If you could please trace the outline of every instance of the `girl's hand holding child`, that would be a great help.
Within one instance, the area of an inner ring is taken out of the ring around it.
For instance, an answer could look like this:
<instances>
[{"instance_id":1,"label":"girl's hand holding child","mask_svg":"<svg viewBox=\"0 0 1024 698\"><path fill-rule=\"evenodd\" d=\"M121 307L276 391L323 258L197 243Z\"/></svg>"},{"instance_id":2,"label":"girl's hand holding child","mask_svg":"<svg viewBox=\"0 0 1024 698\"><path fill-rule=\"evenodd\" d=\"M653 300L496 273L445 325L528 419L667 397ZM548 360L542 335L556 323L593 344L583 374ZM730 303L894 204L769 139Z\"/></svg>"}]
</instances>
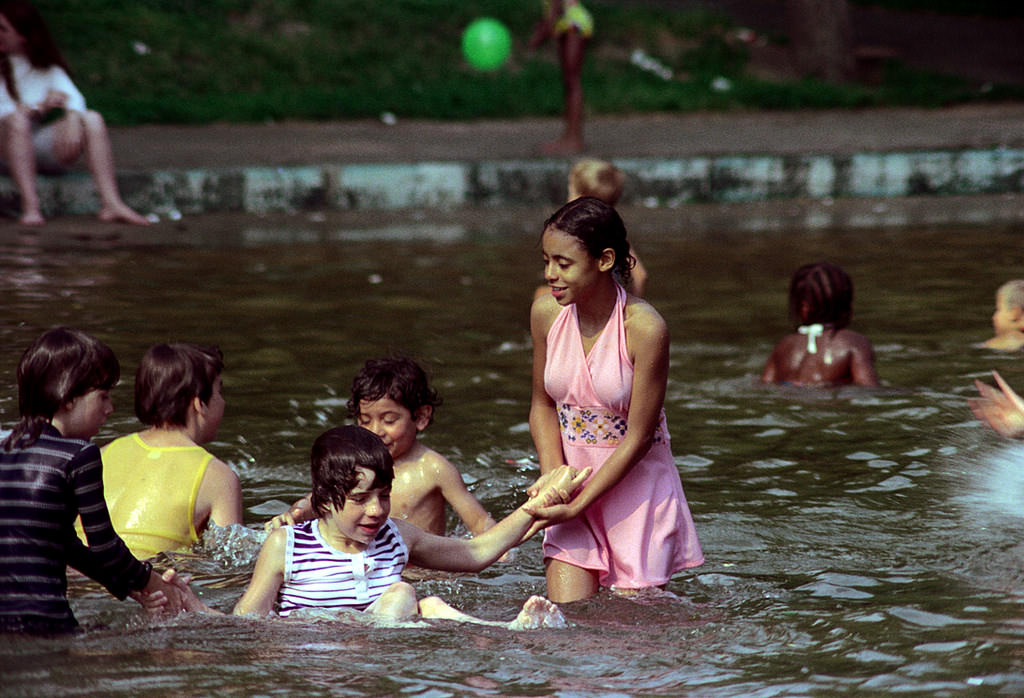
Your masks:
<instances>
[{"instance_id":1,"label":"girl's hand holding child","mask_svg":"<svg viewBox=\"0 0 1024 698\"><path fill-rule=\"evenodd\" d=\"M581 471L564 464L543 475L527 489L528 500L521 507L536 520L522 540L527 540L538 531L553 523L569 519L576 515L568 504L579 489L591 475L593 469L588 467Z\"/></svg>"}]
</instances>

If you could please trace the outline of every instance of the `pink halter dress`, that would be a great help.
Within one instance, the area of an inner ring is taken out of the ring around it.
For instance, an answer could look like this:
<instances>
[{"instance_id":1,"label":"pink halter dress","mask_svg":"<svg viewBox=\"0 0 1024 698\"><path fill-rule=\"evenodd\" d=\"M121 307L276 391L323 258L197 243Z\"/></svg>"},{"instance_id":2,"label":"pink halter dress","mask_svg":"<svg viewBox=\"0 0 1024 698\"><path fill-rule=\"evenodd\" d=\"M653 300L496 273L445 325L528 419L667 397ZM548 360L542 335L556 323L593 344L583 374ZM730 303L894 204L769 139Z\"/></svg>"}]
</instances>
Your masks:
<instances>
[{"instance_id":1,"label":"pink halter dress","mask_svg":"<svg viewBox=\"0 0 1024 698\"><path fill-rule=\"evenodd\" d=\"M545 557L598 572L601 586L630 589L664 585L676 571L703 564L704 558L671 451L663 410L654 443L645 456L614 486L576 518L546 529L543 547ZM628 355L624 325L625 291L619 286L616 306L590 353L585 356L575 304L563 308L548 334L544 385L557 407L565 463L579 469L592 467L596 473L626 433L633 378L633 366Z\"/></svg>"}]
</instances>

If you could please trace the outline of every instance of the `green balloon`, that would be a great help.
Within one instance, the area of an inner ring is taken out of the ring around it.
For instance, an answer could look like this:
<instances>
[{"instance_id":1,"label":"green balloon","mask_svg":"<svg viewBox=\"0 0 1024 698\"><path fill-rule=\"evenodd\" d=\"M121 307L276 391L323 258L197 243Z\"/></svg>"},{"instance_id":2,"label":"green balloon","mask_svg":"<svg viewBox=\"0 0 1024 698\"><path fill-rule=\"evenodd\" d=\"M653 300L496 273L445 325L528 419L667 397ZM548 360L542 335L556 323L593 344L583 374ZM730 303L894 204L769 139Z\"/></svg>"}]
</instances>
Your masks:
<instances>
[{"instance_id":1,"label":"green balloon","mask_svg":"<svg viewBox=\"0 0 1024 698\"><path fill-rule=\"evenodd\" d=\"M478 70L487 71L493 70L504 64L509 55L511 47L511 36L504 24L498 20L487 17L481 17L470 23L463 32L462 39L462 48L463 54L468 63Z\"/></svg>"}]
</instances>

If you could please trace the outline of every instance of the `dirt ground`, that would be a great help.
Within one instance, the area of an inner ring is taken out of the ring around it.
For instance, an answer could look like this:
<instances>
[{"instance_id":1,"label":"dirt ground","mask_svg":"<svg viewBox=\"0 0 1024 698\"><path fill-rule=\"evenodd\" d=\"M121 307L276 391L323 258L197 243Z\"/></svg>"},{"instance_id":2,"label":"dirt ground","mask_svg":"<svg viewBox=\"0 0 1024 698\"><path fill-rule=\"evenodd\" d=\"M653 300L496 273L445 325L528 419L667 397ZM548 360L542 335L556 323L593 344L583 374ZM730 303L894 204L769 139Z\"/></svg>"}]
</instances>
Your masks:
<instances>
[{"instance_id":1,"label":"dirt ground","mask_svg":"<svg viewBox=\"0 0 1024 698\"><path fill-rule=\"evenodd\" d=\"M963 77L978 83L994 82L1010 84L1024 84L1024 17L1000 18L944 15L932 12L906 12L850 3L854 47L864 52L890 56L912 68ZM785 0L630 0L638 4L678 7L710 7L723 11L740 24L770 38L786 37ZM790 77L793 71L787 52L776 45L753 50L750 69L767 77Z\"/></svg>"}]
</instances>

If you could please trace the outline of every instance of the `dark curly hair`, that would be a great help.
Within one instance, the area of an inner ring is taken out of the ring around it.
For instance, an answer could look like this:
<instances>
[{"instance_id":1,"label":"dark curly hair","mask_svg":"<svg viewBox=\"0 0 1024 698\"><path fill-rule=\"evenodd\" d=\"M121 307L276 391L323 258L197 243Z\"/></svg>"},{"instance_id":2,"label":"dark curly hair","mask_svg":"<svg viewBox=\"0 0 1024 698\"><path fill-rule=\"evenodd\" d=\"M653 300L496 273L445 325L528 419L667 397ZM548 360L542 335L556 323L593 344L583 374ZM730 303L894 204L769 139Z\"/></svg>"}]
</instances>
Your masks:
<instances>
[{"instance_id":1,"label":"dark curly hair","mask_svg":"<svg viewBox=\"0 0 1024 698\"><path fill-rule=\"evenodd\" d=\"M408 409L413 415L421 407L426 405L436 409L442 402L438 395L429 385L426 373L414 360L404 357L386 358L368 360L354 378L351 387L350 397L347 404L349 416L353 419L358 418L360 403L364 401L371 402L385 398L389 398ZM433 419L433 411L431 411L431 423Z\"/></svg>"}]
</instances>

